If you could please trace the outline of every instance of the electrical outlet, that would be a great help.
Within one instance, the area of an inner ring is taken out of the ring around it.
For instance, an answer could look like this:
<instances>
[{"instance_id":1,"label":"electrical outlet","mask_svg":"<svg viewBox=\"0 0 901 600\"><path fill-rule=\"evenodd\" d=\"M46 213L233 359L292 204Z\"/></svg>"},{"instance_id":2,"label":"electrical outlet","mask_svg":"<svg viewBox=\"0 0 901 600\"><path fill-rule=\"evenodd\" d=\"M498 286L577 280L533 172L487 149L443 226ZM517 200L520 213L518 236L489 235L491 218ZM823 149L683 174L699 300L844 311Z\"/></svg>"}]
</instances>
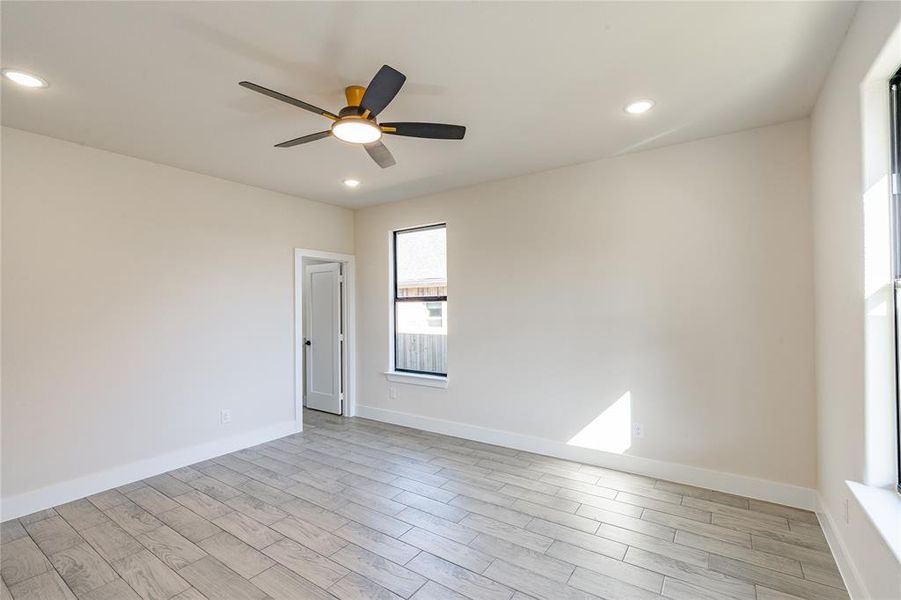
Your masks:
<instances>
[{"instance_id":1,"label":"electrical outlet","mask_svg":"<svg viewBox=\"0 0 901 600\"><path fill-rule=\"evenodd\" d=\"M847 498L843 500L843 519L845 524L849 524L849 502Z\"/></svg>"},{"instance_id":2,"label":"electrical outlet","mask_svg":"<svg viewBox=\"0 0 901 600\"><path fill-rule=\"evenodd\" d=\"M221 424L226 424L231 422L232 418L230 409L222 409L221 411L220 418Z\"/></svg>"},{"instance_id":3,"label":"electrical outlet","mask_svg":"<svg viewBox=\"0 0 901 600\"><path fill-rule=\"evenodd\" d=\"M633 423L632 428L632 434L634 439L640 439L644 437L644 429L643 424L639 423Z\"/></svg>"},{"instance_id":4,"label":"electrical outlet","mask_svg":"<svg viewBox=\"0 0 901 600\"><path fill-rule=\"evenodd\" d=\"M395 386L389 386L389 398L392 399L396 399L397 397L397 387Z\"/></svg>"}]
</instances>

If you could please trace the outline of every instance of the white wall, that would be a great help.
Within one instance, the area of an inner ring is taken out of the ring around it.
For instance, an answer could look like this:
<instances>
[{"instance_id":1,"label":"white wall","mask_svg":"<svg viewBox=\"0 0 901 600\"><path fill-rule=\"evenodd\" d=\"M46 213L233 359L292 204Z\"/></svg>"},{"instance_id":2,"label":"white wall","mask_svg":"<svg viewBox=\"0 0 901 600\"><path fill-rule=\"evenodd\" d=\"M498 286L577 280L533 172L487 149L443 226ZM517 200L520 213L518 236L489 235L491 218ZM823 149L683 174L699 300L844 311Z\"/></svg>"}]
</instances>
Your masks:
<instances>
[{"instance_id":1,"label":"white wall","mask_svg":"<svg viewBox=\"0 0 901 600\"><path fill-rule=\"evenodd\" d=\"M843 570L852 587L859 582L865 589L857 590L861 597L894 598L901 596L901 566L852 497L844 481L871 482L880 469L867 454L868 430L888 428L892 433L893 407L883 399L891 391L891 321L883 303L888 299L888 247L873 240L887 239L887 213L884 194L878 194L881 205L865 206L864 193L873 184L863 171L862 83L881 51L888 51L896 66L901 63L901 43L885 48L889 35L898 27L901 7L898 3L862 3L841 48L811 117L812 191L815 248L816 364L820 494L838 539L840 553L852 561L851 571ZM879 402L885 409L875 423L866 421L867 407ZM894 475L891 443L883 460L889 463L888 475ZM849 523L843 519L845 500L849 500ZM875 124L887 133L888 121ZM887 135L881 135L887 148Z\"/></svg>"},{"instance_id":2,"label":"white wall","mask_svg":"<svg viewBox=\"0 0 901 600\"><path fill-rule=\"evenodd\" d=\"M302 247L349 253L353 251L352 212L12 129L2 129L2 345L2 489L5 519L27 499L52 498L39 492L45 486L78 480L84 485L65 488L74 491L106 479L89 477L227 437L285 430L294 420L293 311L293 248ZM220 407L232 409L232 424L219 425Z\"/></svg>"},{"instance_id":3,"label":"white wall","mask_svg":"<svg viewBox=\"0 0 901 600\"><path fill-rule=\"evenodd\" d=\"M809 192L808 122L798 121L360 210L355 217L359 302L359 414L429 425L439 421L408 420L409 415L476 426L565 444L626 393L630 393L632 421L644 424L645 438L632 441L628 455L810 488L816 485L811 240ZM442 390L400 384L393 400L383 373L388 366L388 242L391 229L447 221L449 296L448 389ZM754 486L747 493L766 494L764 487ZM686 470L666 470L673 477Z\"/></svg>"}]
</instances>

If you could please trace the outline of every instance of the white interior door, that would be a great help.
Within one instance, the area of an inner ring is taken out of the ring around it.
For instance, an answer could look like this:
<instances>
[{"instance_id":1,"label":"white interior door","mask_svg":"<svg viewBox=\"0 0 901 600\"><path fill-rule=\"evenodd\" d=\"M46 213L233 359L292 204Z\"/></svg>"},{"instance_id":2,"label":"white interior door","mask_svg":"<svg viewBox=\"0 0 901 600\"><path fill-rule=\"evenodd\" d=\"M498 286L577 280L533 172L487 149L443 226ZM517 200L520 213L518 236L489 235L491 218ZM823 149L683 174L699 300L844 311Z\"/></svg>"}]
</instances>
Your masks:
<instances>
[{"instance_id":1,"label":"white interior door","mask_svg":"<svg viewBox=\"0 0 901 600\"><path fill-rule=\"evenodd\" d=\"M305 393L306 407L341 415L343 398L342 387L341 277L339 262L306 266L305 271L307 286L305 304L304 334L305 354Z\"/></svg>"}]
</instances>

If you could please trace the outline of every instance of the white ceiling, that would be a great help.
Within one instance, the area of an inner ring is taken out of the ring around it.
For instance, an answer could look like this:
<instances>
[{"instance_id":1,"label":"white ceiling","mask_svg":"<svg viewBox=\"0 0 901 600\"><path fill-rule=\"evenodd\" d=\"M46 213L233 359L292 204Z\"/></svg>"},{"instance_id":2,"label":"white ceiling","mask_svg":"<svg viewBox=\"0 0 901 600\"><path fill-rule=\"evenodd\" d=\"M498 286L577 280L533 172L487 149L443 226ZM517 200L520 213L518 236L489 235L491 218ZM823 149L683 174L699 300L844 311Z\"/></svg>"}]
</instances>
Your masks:
<instances>
[{"instance_id":1,"label":"white ceiling","mask_svg":"<svg viewBox=\"0 0 901 600\"><path fill-rule=\"evenodd\" d=\"M2 124L331 204L359 207L807 116L854 11L855 3L814 2L632 3L543 3L59 2L2 2L2 64L43 75L52 85L44 91L27 90L2 82ZM379 118L384 121L435 121L467 125L467 137L461 142L385 137L399 164L383 171L362 150L331 138L291 149L273 149L274 143L329 128L327 120L237 86L245 78L336 112L343 104L343 86L366 83L384 62L408 75L406 86ZM641 117L625 115L622 106L641 96L658 101L654 110ZM349 176L363 181L352 191L340 183Z\"/></svg>"}]
</instances>

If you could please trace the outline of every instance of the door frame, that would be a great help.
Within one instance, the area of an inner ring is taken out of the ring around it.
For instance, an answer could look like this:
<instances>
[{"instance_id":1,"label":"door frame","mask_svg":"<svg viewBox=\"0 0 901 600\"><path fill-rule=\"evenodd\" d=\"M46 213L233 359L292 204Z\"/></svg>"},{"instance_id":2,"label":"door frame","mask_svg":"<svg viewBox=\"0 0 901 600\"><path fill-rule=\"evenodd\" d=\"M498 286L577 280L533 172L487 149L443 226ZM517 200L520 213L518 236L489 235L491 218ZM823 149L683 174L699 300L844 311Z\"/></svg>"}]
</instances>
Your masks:
<instances>
[{"instance_id":1,"label":"door frame","mask_svg":"<svg viewBox=\"0 0 901 600\"><path fill-rule=\"evenodd\" d=\"M344 309L342 315L344 323L345 339L343 359L344 371L343 375L346 387L345 400L342 405L343 416L354 416L356 412L356 366L355 271L355 257L351 255L310 249L294 248L294 357L295 379L294 404L296 428L298 432L303 431L303 395L305 387L305 366L303 358L304 314L303 282L305 277L303 262L304 258L337 262L342 263L344 283L342 296Z\"/></svg>"}]
</instances>

